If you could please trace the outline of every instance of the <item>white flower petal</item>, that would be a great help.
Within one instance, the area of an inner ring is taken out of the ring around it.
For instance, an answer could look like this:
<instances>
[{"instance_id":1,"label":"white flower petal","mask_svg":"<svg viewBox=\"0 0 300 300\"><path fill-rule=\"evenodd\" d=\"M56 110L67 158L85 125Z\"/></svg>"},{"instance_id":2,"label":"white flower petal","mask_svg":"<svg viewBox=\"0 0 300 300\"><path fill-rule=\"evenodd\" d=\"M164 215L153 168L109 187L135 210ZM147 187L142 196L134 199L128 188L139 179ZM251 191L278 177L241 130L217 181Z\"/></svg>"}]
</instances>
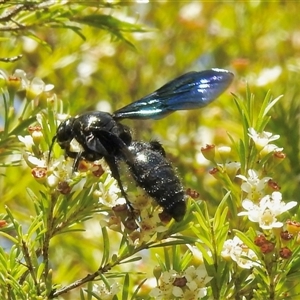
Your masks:
<instances>
[{"instance_id":1,"label":"white flower petal","mask_svg":"<svg viewBox=\"0 0 300 300\"><path fill-rule=\"evenodd\" d=\"M180 299L183 295L183 291L180 287L174 286L172 290L172 294L176 297L180 297Z\"/></svg>"}]
</instances>

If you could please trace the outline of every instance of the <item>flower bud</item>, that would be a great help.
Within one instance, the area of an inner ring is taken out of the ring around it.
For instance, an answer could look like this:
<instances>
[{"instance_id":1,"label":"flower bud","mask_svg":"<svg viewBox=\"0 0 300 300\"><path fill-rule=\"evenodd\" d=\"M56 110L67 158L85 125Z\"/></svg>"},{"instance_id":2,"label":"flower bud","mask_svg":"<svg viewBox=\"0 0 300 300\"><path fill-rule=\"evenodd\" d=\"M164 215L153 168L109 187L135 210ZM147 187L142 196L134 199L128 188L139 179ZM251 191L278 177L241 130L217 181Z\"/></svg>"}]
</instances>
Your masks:
<instances>
[{"instance_id":1,"label":"flower bud","mask_svg":"<svg viewBox=\"0 0 300 300\"><path fill-rule=\"evenodd\" d=\"M0 221L0 228L6 227L8 224L6 220L2 219Z\"/></svg>"},{"instance_id":2,"label":"flower bud","mask_svg":"<svg viewBox=\"0 0 300 300\"><path fill-rule=\"evenodd\" d=\"M275 247L274 243L273 243L269 241L265 242L267 243L263 243L260 247L260 249L263 254L267 254L273 252L273 251Z\"/></svg>"},{"instance_id":3,"label":"flower bud","mask_svg":"<svg viewBox=\"0 0 300 300\"><path fill-rule=\"evenodd\" d=\"M281 188L274 180L270 179L267 181L267 186L273 191L279 191Z\"/></svg>"},{"instance_id":4,"label":"flower bud","mask_svg":"<svg viewBox=\"0 0 300 300\"><path fill-rule=\"evenodd\" d=\"M299 244L300 244L300 234L299 231L296 237L296 243Z\"/></svg>"},{"instance_id":5,"label":"flower bud","mask_svg":"<svg viewBox=\"0 0 300 300\"><path fill-rule=\"evenodd\" d=\"M291 234L287 231L282 231L280 235L282 242L284 243L288 242L293 239L293 235Z\"/></svg>"},{"instance_id":6,"label":"flower bud","mask_svg":"<svg viewBox=\"0 0 300 300\"><path fill-rule=\"evenodd\" d=\"M7 82L7 87L9 91L14 93L18 91L22 85L21 80L19 77L15 76L9 76Z\"/></svg>"},{"instance_id":7,"label":"flower bud","mask_svg":"<svg viewBox=\"0 0 300 300\"><path fill-rule=\"evenodd\" d=\"M286 228L288 232L292 234L296 234L300 232L300 223L295 221L287 220L286 223Z\"/></svg>"},{"instance_id":8,"label":"flower bud","mask_svg":"<svg viewBox=\"0 0 300 300\"><path fill-rule=\"evenodd\" d=\"M70 193L72 189L72 188L69 184L68 182L64 181L60 182L59 182L57 186L57 189L61 194L66 195L70 194Z\"/></svg>"},{"instance_id":9,"label":"flower bud","mask_svg":"<svg viewBox=\"0 0 300 300\"><path fill-rule=\"evenodd\" d=\"M289 248L285 247L283 249L282 247L279 253L280 257L284 259L287 259L291 257L292 253L292 252Z\"/></svg>"},{"instance_id":10,"label":"flower bud","mask_svg":"<svg viewBox=\"0 0 300 300\"><path fill-rule=\"evenodd\" d=\"M33 177L38 181L40 182L44 182L46 180L47 176L47 168L45 167L36 167L34 168L33 168L31 172Z\"/></svg>"},{"instance_id":11,"label":"flower bud","mask_svg":"<svg viewBox=\"0 0 300 300\"><path fill-rule=\"evenodd\" d=\"M223 163L225 163L230 160L231 147L227 146L221 146L217 148L218 152Z\"/></svg>"},{"instance_id":12,"label":"flower bud","mask_svg":"<svg viewBox=\"0 0 300 300\"><path fill-rule=\"evenodd\" d=\"M101 177L105 172L101 164L98 164L94 163L91 169L92 174L96 177Z\"/></svg>"},{"instance_id":13,"label":"flower bud","mask_svg":"<svg viewBox=\"0 0 300 300\"><path fill-rule=\"evenodd\" d=\"M157 281L158 281L161 276L162 272L162 270L160 266L156 266L155 268L154 266L153 273L153 274Z\"/></svg>"},{"instance_id":14,"label":"flower bud","mask_svg":"<svg viewBox=\"0 0 300 300\"><path fill-rule=\"evenodd\" d=\"M192 190L191 188L187 188L186 191L186 195L190 196L191 198L196 199L200 196L199 192L195 191L197 190Z\"/></svg>"},{"instance_id":15,"label":"flower bud","mask_svg":"<svg viewBox=\"0 0 300 300\"><path fill-rule=\"evenodd\" d=\"M182 287L186 286L187 282L187 281L186 277L178 277L180 278L176 278L173 283L173 286Z\"/></svg>"},{"instance_id":16,"label":"flower bud","mask_svg":"<svg viewBox=\"0 0 300 300\"><path fill-rule=\"evenodd\" d=\"M240 162L230 162L225 164L225 170L227 174L232 181L235 179L237 174L240 169L241 165Z\"/></svg>"},{"instance_id":17,"label":"flower bud","mask_svg":"<svg viewBox=\"0 0 300 300\"><path fill-rule=\"evenodd\" d=\"M37 125L38 126L29 126L28 129L29 132L32 137L33 142L35 145L39 145L40 143L44 138L43 139L43 134L41 126Z\"/></svg>"},{"instance_id":18,"label":"flower bud","mask_svg":"<svg viewBox=\"0 0 300 300\"><path fill-rule=\"evenodd\" d=\"M114 216L110 216L110 217L107 222L106 227L110 228L112 230L117 232L121 232L121 221L120 217Z\"/></svg>"},{"instance_id":19,"label":"flower bud","mask_svg":"<svg viewBox=\"0 0 300 300\"><path fill-rule=\"evenodd\" d=\"M206 159L210 161L214 161L215 155L215 145L211 145L207 144L205 147L201 147L201 151L203 155Z\"/></svg>"},{"instance_id":20,"label":"flower bud","mask_svg":"<svg viewBox=\"0 0 300 300\"><path fill-rule=\"evenodd\" d=\"M281 163L286 157L286 155L281 151L274 151L273 155L273 159L274 165L275 166Z\"/></svg>"},{"instance_id":21,"label":"flower bud","mask_svg":"<svg viewBox=\"0 0 300 300\"><path fill-rule=\"evenodd\" d=\"M257 246L261 246L267 242L267 240L264 235L260 234L262 235L258 235L254 240L254 244Z\"/></svg>"}]
</instances>

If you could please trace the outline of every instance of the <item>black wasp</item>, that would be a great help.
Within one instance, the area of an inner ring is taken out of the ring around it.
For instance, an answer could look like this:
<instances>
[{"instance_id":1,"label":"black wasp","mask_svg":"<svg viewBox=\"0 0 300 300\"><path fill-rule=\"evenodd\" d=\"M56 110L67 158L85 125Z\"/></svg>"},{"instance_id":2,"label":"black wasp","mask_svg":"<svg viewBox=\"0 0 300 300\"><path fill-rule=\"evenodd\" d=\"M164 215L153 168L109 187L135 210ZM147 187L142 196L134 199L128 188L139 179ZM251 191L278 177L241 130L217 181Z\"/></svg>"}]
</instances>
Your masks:
<instances>
[{"instance_id":1,"label":"black wasp","mask_svg":"<svg viewBox=\"0 0 300 300\"><path fill-rule=\"evenodd\" d=\"M164 208L164 212L172 217L177 221L181 221L185 214L186 208L185 195L181 181L167 158L163 147L158 141L145 142L133 141L130 129L118 121L125 118L136 119L158 119L178 110L189 110L204 107L215 99L228 88L233 79L233 74L227 70L217 69L212 69L199 72L189 72L169 82L154 92L118 110L112 114L106 112L96 111L89 112L67 119L59 125L50 148L50 152L56 140L67 156L74 159L73 169L77 170L80 159L93 161L104 158L111 170L112 176L116 179L122 194L130 207L130 202L123 187L119 172L119 162L124 161L127 165L129 170L136 183L143 189ZM81 152L72 152L71 147L71 142L74 138L81 147Z\"/></svg>"}]
</instances>

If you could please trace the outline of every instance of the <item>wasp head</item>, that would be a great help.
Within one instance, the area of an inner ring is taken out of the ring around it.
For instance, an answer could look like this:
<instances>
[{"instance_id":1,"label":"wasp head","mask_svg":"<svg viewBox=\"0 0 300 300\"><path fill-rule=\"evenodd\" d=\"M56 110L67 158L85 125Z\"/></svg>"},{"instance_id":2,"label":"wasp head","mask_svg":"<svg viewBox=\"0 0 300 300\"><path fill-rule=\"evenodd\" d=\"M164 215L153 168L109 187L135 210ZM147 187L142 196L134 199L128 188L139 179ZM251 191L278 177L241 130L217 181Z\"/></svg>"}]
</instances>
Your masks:
<instances>
[{"instance_id":1,"label":"wasp head","mask_svg":"<svg viewBox=\"0 0 300 300\"><path fill-rule=\"evenodd\" d=\"M74 137L73 128L73 124L75 120L75 118L69 118L60 124L57 130L56 136L52 139L55 141L55 139L62 149L68 149L70 145L70 143Z\"/></svg>"},{"instance_id":2,"label":"wasp head","mask_svg":"<svg viewBox=\"0 0 300 300\"><path fill-rule=\"evenodd\" d=\"M55 141L57 141L61 148L64 149L69 149L70 145L70 143L74 137L73 129L73 125L75 118L69 118L60 124L57 130L57 132L55 136L53 137L52 142L49 149L48 159L48 163L49 163L51 155L51 154Z\"/></svg>"}]
</instances>

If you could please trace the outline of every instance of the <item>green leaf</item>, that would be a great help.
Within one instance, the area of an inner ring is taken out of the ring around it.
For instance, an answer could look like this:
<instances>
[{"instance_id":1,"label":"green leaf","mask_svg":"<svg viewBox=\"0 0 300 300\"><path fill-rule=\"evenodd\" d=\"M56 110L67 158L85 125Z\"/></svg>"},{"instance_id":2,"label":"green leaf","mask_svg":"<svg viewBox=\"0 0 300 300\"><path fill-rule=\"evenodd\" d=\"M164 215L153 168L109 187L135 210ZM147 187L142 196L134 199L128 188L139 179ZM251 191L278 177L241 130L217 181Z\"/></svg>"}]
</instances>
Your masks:
<instances>
[{"instance_id":1,"label":"green leaf","mask_svg":"<svg viewBox=\"0 0 300 300\"><path fill-rule=\"evenodd\" d=\"M138 293L141 289L143 285L147 280L147 278L143 280L142 280L140 284L139 282L139 285L135 288L134 292L131 297L130 299L133 300L138 299L137 297Z\"/></svg>"},{"instance_id":2,"label":"green leaf","mask_svg":"<svg viewBox=\"0 0 300 300\"><path fill-rule=\"evenodd\" d=\"M103 246L103 253L102 257L101 266L103 266L107 264L109 260L110 254L110 245L109 236L106 227L101 227L102 234Z\"/></svg>"},{"instance_id":3,"label":"green leaf","mask_svg":"<svg viewBox=\"0 0 300 300\"><path fill-rule=\"evenodd\" d=\"M26 34L27 37L37 42L37 43L41 45L50 53L52 52L52 50L49 44L40 38L32 32L27 31Z\"/></svg>"},{"instance_id":4,"label":"green leaf","mask_svg":"<svg viewBox=\"0 0 300 300\"><path fill-rule=\"evenodd\" d=\"M41 264L40 262L37 272L37 279L38 281L42 280L43 273L45 269L45 264L43 261Z\"/></svg>"},{"instance_id":5,"label":"green leaf","mask_svg":"<svg viewBox=\"0 0 300 300\"><path fill-rule=\"evenodd\" d=\"M122 292L122 299L126 300L127 298L128 300L129 292L129 287L130 279L128 273L127 273L124 278L124 280Z\"/></svg>"},{"instance_id":6,"label":"green leaf","mask_svg":"<svg viewBox=\"0 0 300 300\"><path fill-rule=\"evenodd\" d=\"M124 36L123 32L143 32L145 31L140 25L128 23L115 18L110 15L106 15L98 14L97 15L93 14L94 15L89 15L80 17L76 17L72 18L73 21L90 26L101 29L106 30L112 34L112 36L120 40L124 41L132 47L135 48L135 46Z\"/></svg>"},{"instance_id":7,"label":"green leaf","mask_svg":"<svg viewBox=\"0 0 300 300\"><path fill-rule=\"evenodd\" d=\"M270 110L282 97L282 95L278 97L273 100L271 100L271 94L269 90L267 94L268 95L266 95L262 104L260 110L259 114L257 118L257 123L255 127L255 128L258 132L262 132L265 128L266 125L270 119L267 115Z\"/></svg>"}]
</instances>

